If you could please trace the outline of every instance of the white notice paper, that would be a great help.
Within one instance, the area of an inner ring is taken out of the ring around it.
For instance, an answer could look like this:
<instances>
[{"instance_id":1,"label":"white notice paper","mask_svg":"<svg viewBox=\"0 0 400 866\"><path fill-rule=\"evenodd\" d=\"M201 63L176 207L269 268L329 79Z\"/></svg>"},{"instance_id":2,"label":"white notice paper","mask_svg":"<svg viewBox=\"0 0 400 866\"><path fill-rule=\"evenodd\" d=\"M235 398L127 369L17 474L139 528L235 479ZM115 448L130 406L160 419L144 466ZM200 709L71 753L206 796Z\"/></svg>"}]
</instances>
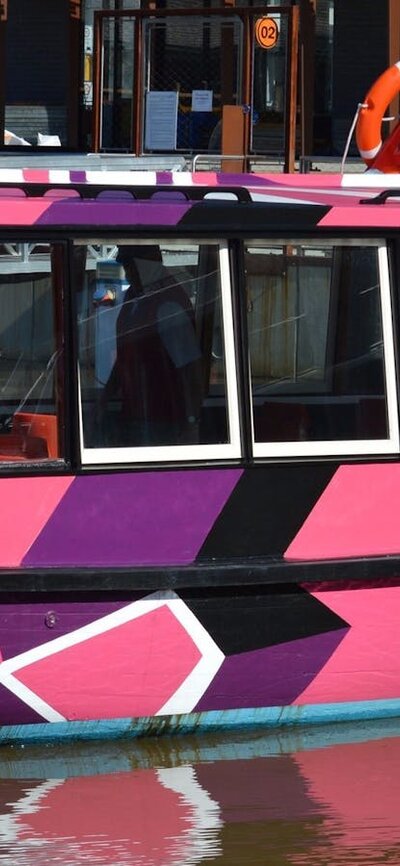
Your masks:
<instances>
[{"instance_id":1,"label":"white notice paper","mask_svg":"<svg viewBox=\"0 0 400 866\"><path fill-rule=\"evenodd\" d=\"M195 112L199 111L206 112L212 112L213 94L213 90L192 90L192 111Z\"/></svg>"},{"instance_id":2,"label":"white notice paper","mask_svg":"<svg viewBox=\"0 0 400 866\"><path fill-rule=\"evenodd\" d=\"M177 142L177 124L178 102L178 91L149 91L146 96L145 131L145 148L148 150L176 150Z\"/></svg>"}]
</instances>

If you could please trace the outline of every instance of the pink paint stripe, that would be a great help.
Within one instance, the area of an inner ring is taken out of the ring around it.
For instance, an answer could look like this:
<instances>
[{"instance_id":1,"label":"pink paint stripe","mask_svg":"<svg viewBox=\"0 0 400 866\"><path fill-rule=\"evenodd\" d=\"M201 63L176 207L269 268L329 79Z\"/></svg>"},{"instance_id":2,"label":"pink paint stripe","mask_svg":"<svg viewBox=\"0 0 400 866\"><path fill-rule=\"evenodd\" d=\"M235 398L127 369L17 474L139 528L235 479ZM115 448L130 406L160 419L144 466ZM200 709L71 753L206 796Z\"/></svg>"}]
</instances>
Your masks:
<instances>
[{"instance_id":1,"label":"pink paint stripe","mask_svg":"<svg viewBox=\"0 0 400 866\"><path fill-rule=\"evenodd\" d=\"M399 206L373 206L367 205L360 207L361 206L334 206L330 210L319 222L319 227L362 227L377 227L380 229L387 227L398 227L400 216L400 210Z\"/></svg>"},{"instance_id":2,"label":"pink paint stripe","mask_svg":"<svg viewBox=\"0 0 400 866\"><path fill-rule=\"evenodd\" d=\"M29 664L15 672L15 677L68 719L99 719L146 715L151 715L159 711L165 702L170 698L199 662L201 654L197 646L166 604L157 609L65 648ZM71 670L75 672L71 682Z\"/></svg>"},{"instance_id":3,"label":"pink paint stripe","mask_svg":"<svg viewBox=\"0 0 400 866\"><path fill-rule=\"evenodd\" d=\"M29 182L50 183L50 174L48 170L34 169L29 169L25 168L27 169L23 169L23 176L25 181Z\"/></svg>"},{"instance_id":4,"label":"pink paint stripe","mask_svg":"<svg viewBox=\"0 0 400 866\"><path fill-rule=\"evenodd\" d=\"M33 225L49 208L52 202L48 199L27 199L23 197L19 199L15 198L6 199L2 199L0 211L0 225Z\"/></svg>"},{"instance_id":5,"label":"pink paint stripe","mask_svg":"<svg viewBox=\"0 0 400 866\"><path fill-rule=\"evenodd\" d=\"M400 464L395 464L342 465L337 471L296 536L285 552L285 560L307 560L396 554L400 553Z\"/></svg>"},{"instance_id":6,"label":"pink paint stripe","mask_svg":"<svg viewBox=\"0 0 400 866\"><path fill-rule=\"evenodd\" d=\"M1 512L0 533L0 567L19 567L24 557L75 478L70 477L10 478L0 480L0 508Z\"/></svg>"},{"instance_id":7,"label":"pink paint stripe","mask_svg":"<svg viewBox=\"0 0 400 866\"><path fill-rule=\"evenodd\" d=\"M309 174L305 178L304 174L267 174L257 172L246 176L246 185L251 186L251 179L261 179L265 180L265 184L271 183L275 186L277 184L284 187L298 187L306 191L311 188L314 188L323 190L327 188L334 188L340 190L342 186L342 175L336 173L319 175Z\"/></svg>"},{"instance_id":8,"label":"pink paint stripe","mask_svg":"<svg viewBox=\"0 0 400 866\"><path fill-rule=\"evenodd\" d=\"M294 703L299 705L330 702L341 702L390 699L399 697L400 661L400 632L399 628L400 600L400 587L389 588L345 590L312 593L314 597L350 624L350 629L324 666Z\"/></svg>"}]
</instances>

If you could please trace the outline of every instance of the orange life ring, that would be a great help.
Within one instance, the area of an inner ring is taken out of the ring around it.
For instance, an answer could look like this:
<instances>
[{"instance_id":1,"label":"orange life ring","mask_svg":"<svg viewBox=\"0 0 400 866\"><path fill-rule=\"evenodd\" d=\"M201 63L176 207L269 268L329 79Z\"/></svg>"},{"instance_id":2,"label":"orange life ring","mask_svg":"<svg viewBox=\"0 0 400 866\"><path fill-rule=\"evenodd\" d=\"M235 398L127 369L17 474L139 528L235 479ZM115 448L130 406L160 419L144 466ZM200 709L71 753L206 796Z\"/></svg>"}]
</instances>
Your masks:
<instances>
[{"instance_id":1,"label":"orange life ring","mask_svg":"<svg viewBox=\"0 0 400 866\"><path fill-rule=\"evenodd\" d=\"M358 116L356 128L356 141L361 156L369 167L372 167L382 147L381 130L381 125L383 117L388 105L400 90L400 60L384 72L374 83L367 94ZM385 171L385 168L380 166L380 171Z\"/></svg>"}]
</instances>

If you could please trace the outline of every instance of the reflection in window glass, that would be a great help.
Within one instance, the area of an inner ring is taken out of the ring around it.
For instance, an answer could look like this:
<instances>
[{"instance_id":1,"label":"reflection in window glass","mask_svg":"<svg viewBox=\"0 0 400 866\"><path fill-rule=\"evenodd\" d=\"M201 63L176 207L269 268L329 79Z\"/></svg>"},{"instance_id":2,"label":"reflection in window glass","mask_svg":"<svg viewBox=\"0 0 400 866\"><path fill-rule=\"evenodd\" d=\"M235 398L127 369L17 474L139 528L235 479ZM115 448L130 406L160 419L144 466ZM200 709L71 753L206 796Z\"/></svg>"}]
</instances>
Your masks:
<instances>
[{"instance_id":1,"label":"reflection in window glass","mask_svg":"<svg viewBox=\"0 0 400 866\"><path fill-rule=\"evenodd\" d=\"M228 432L224 348L221 318L218 246L209 244L131 244L122 242L115 245L105 243L75 248L85 256L78 288L79 357L84 448L106 448L191 445L229 442Z\"/></svg>"},{"instance_id":2,"label":"reflection in window glass","mask_svg":"<svg viewBox=\"0 0 400 866\"><path fill-rule=\"evenodd\" d=\"M254 437L256 442L319 440L386 439L388 435L378 261L378 248L371 246L334 246L314 247L300 244L264 247L248 245L245 256L247 307L253 410Z\"/></svg>"},{"instance_id":3,"label":"reflection in window glass","mask_svg":"<svg viewBox=\"0 0 400 866\"><path fill-rule=\"evenodd\" d=\"M47 244L34 245L8 243L0 246L0 462L30 462L53 460L59 457L57 381L57 370L59 366L59 353L56 343L53 276L57 253Z\"/></svg>"}]
</instances>

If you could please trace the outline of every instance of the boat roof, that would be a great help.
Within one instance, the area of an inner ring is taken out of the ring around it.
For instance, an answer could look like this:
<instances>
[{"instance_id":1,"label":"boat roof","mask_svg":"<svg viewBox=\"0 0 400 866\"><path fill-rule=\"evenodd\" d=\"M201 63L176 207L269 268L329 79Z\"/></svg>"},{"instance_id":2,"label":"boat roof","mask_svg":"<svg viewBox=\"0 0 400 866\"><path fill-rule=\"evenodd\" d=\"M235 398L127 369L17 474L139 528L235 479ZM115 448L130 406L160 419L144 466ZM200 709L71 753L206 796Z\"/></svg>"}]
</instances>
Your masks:
<instances>
[{"instance_id":1,"label":"boat roof","mask_svg":"<svg viewBox=\"0 0 400 866\"><path fill-rule=\"evenodd\" d=\"M320 172L305 174L266 174L262 173L238 174L207 172L131 171L83 171L60 169L13 169L0 169L0 225L4 227L80 227L84 229L103 226L119 229L126 227L148 230L196 228L213 231L223 228L230 231L253 232L258 229L272 231L358 229L398 229L400 225L400 175L388 175L370 171L352 174L327 174Z\"/></svg>"}]
</instances>

